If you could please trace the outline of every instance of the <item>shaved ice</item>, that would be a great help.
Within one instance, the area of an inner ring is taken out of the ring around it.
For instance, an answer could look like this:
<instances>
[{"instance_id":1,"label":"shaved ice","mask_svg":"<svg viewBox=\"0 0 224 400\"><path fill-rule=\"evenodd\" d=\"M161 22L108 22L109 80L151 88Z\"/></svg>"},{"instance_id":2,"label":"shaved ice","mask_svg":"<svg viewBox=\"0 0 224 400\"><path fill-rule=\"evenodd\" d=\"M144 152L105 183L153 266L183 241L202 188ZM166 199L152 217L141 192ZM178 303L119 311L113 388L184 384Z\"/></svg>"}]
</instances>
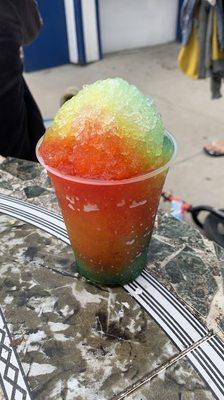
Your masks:
<instances>
[{"instance_id":1,"label":"shaved ice","mask_svg":"<svg viewBox=\"0 0 224 400\"><path fill-rule=\"evenodd\" d=\"M40 147L39 151L46 165L54 168L67 175L106 180L119 180L132 177L149 172L164 164L163 148L164 144L164 127L160 116L152 99L147 97L134 86L119 78L98 81L90 85L86 85L78 94L64 104L56 115L51 127L46 132Z\"/></svg>"}]
</instances>

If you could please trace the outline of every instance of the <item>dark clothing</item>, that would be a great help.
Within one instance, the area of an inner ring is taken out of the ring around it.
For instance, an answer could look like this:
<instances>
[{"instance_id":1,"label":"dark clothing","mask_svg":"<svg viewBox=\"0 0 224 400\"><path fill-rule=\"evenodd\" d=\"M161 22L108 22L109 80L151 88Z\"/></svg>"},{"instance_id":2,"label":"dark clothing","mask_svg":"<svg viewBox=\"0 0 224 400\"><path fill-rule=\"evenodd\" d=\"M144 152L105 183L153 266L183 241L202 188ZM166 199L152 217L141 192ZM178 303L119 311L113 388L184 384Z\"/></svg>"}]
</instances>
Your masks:
<instances>
[{"instance_id":1,"label":"dark clothing","mask_svg":"<svg viewBox=\"0 0 224 400\"><path fill-rule=\"evenodd\" d=\"M17 39L21 45L29 44L35 39L38 34L42 24L35 0L0 0L0 32L11 32Z\"/></svg>"},{"instance_id":2,"label":"dark clothing","mask_svg":"<svg viewBox=\"0 0 224 400\"><path fill-rule=\"evenodd\" d=\"M215 60L217 61L213 61L212 66L211 81L211 85L212 99L218 99L222 97L221 91L222 81L224 77L224 60Z\"/></svg>"},{"instance_id":3,"label":"dark clothing","mask_svg":"<svg viewBox=\"0 0 224 400\"><path fill-rule=\"evenodd\" d=\"M214 8L206 1L202 1L199 9L198 26L199 52L198 79L203 79L210 76L211 66L211 48L213 16L213 12Z\"/></svg>"},{"instance_id":4,"label":"dark clothing","mask_svg":"<svg viewBox=\"0 0 224 400\"><path fill-rule=\"evenodd\" d=\"M182 44L184 47L187 43L191 34L192 30L195 10L197 5L198 5L204 2L205 3L210 6L209 2L208 2L204 0L198 1L200 0L184 0L184 2L181 9L181 17L180 24L181 22L182 40ZM220 47L221 50L224 50L224 9L223 0L216 0L216 4L215 7L217 15L218 30L218 34Z\"/></svg>"},{"instance_id":5,"label":"dark clothing","mask_svg":"<svg viewBox=\"0 0 224 400\"><path fill-rule=\"evenodd\" d=\"M184 0L184 2L181 9L181 14L180 19L182 35L182 45L184 46L187 44L192 31L193 26L193 22L194 12L197 4L197 0Z\"/></svg>"},{"instance_id":6,"label":"dark clothing","mask_svg":"<svg viewBox=\"0 0 224 400\"><path fill-rule=\"evenodd\" d=\"M183 48L188 49L188 66L191 64L196 66L197 70L197 74L194 73L194 78L203 79L207 77L211 77L211 85L212 99L217 99L221 97L221 87L224 76L224 0L217 0L214 2L206 0L184 0L181 12L182 44ZM182 70L190 76L193 76L189 72L192 68L187 68L180 63ZM193 28L196 28L197 33L195 36ZM198 53L195 57L195 49L198 49ZM194 41L192 46L192 40Z\"/></svg>"},{"instance_id":7,"label":"dark clothing","mask_svg":"<svg viewBox=\"0 0 224 400\"><path fill-rule=\"evenodd\" d=\"M223 0L217 0L216 3L216 9L217 17L218 31L218 35L220 50L224 50L224 7Z\"/></svg>"},{"instance_id":8,"label":"dark clothing","mask_svg":"<svg viewBox=\"0 0 224 400\"><path fill-rule=\"evenodd\" d=\"M30 43L36 36L41 24L34 0L0 0L0 155L5 156L11 156L31 160L36 160L35 151L36 143L43 134L45 130L40 112L22 76L23 66L20 54L21 46L26 43Z\"/></svg>"}]
</instances>

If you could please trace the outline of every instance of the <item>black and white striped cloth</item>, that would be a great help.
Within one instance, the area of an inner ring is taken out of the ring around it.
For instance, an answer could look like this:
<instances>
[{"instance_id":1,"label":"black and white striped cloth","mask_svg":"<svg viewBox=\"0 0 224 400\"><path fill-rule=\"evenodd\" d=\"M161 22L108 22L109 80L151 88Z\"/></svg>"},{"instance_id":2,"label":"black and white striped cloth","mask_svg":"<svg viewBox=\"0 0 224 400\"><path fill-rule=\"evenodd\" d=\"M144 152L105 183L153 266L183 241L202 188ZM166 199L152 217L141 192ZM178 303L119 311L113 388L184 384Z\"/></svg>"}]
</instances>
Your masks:
<instances>
[{"instance_id":1,"label":"black and white striped cloth","mask_svg":"<svg viewBox=\"0 0 224 400\"><path fill-rule=\"evenodd\" d=\"M2 388L5 400L31 400L29 390L25 376L20 362L17 354L15 350L12 345L10 333L4 316L0 308L0 384Z\"/></svg>"},{"instance_id":2,"label":"black and white striped cloth","mask_svg":"<svg viewBox=\"0 0 224 400\"><path fill-rule=\"evenodd\" d=\"M209 332L205 326L166 288L145 269L142 274L133 282L124 286L125 290L142 306L167 334L181 351L185 351L203 338L207 337L207 339L187 353L187 357L210 388L217 399L224 400L224 345L220 339L214 335L209 336ZM64 241L66 244L70 244L65 226L62 217L53 212L38 206L23 201L18 199L0 194L0 212L29 223ZM1 378L4 383L4 377L2 374Z\"/></svg>"}]
</instances>

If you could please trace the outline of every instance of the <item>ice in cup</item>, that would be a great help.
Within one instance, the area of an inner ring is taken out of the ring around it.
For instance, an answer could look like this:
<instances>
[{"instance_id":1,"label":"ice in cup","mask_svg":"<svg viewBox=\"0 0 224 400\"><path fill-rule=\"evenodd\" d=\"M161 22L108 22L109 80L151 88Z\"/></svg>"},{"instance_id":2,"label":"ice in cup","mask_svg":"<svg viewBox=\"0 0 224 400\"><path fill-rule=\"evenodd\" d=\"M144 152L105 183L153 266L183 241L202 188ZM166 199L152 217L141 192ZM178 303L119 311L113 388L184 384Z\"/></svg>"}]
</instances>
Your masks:
<instances>
[{"instance_id":1,"label":"ice in cup","mask_svg":"<svg viewBox=\"0 0 224 400\"><path fill-rule=\"evenodd\" d=\"M161 118L156 109L152 99L146 97L134 86L121 79L116 78L97 82L82 89L77 96L68 101L59 111L52 125L37 146L37 155L39 160L46 168L54 186L75 255L79 272L92 281L103 284L123 284L134 280L146 266L148 249L162 188L170 165L174 157L176 149L174 139L164 129Z\"/></svg>"}]
</instances>

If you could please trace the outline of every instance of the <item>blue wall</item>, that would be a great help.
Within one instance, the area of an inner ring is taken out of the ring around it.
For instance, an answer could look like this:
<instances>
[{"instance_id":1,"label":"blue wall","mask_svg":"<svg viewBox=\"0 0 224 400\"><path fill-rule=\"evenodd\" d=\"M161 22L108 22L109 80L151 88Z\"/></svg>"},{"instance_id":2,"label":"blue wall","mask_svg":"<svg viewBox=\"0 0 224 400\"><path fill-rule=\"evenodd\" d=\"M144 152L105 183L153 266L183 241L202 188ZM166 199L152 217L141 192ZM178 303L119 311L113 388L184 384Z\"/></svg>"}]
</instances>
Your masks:
<instances>
[{"instance_id":1,"label":"blue wall","mask_svg":"<svg viewBox=\"0 0 224 400\"><path fill-rule=\"evenodd\" d=\"M24 47L24 52L25 58L24 63L25 67L25 71L32 71L56 66L70 62L69 61L68 47L65 14L64 5L64 0L38 0L39 9L43 19L44 25L37 39L29 46Z\"/></svg>"}]
</instances>

